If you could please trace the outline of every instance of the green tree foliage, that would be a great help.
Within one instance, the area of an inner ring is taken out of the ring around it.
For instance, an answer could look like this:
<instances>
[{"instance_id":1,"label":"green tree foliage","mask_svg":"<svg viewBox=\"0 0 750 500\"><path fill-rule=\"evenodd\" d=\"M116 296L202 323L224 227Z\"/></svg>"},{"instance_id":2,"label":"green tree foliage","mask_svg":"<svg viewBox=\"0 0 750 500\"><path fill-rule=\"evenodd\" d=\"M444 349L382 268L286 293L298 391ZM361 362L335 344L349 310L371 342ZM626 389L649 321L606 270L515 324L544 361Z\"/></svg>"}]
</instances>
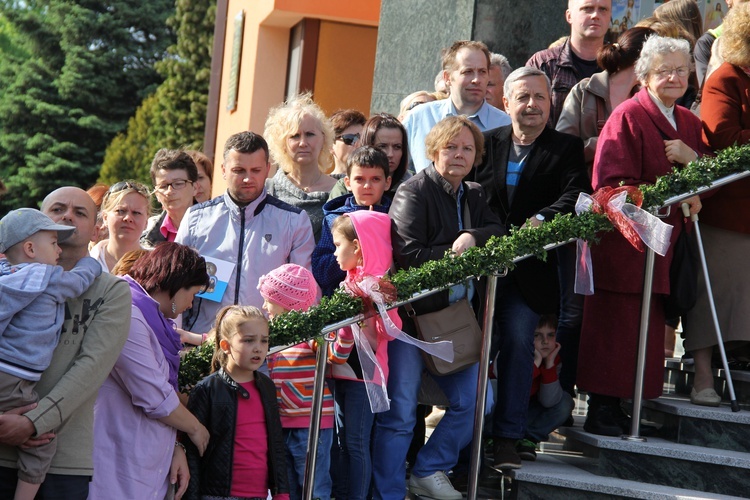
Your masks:
<instances>
[{"instance_id":1,"label":"green tree foliage","mask_svg":"<svg viewBox=\"0 0 750 500\"><path fill-rule=\"evenodd\" d=\"M63 0L1 1L3 21L0 25L0 127L0 177L6 180L10 192L0 201L0 211L22 206L35 206L46 193L61 185L75 185L87 187L96 180L106 146L126 125L143 98L153 92L162 79L153 66L166 56L166 49L175 39L165 20L173 11L173 0L81 0L74 2Z\"/></svg>"},{"instance_id":2,"label":"green tree foliage","mask_svg":"<svg viewBox=\"0 0 750 500\"><path fill-rule=\"evenodd\" d=\"M203 142L210 76L211 55L216 4L210 0L176 0L174 16L167 23L175 31L177 38L176 44L168 48L168 56L155 66L164 79L151 98L145 100L129 123L126 133L118 136L107 149L100 176L101 182L110 183L129 177L149 183L148 166L157 150L164 147L202 149Z\"/></svg>"},{"instance_id":3,"label":"green tree foliage","mask_svg":"<svg viewBox=\"0 0 750 500\"><path fill-rule=\"evenodd\" d=\"M99 178L100 182L108 184L113 184L121 180L130 179L138 180L147 185L151 182L149 171L151 160L159 147L151 133L153 118L155 113L157 101L157 95L153 94L146 98L128 123L127 132L123 132L117 135L107 148ZM136 143L139 147L130 147Z\"/></svg>"}]
</instances>

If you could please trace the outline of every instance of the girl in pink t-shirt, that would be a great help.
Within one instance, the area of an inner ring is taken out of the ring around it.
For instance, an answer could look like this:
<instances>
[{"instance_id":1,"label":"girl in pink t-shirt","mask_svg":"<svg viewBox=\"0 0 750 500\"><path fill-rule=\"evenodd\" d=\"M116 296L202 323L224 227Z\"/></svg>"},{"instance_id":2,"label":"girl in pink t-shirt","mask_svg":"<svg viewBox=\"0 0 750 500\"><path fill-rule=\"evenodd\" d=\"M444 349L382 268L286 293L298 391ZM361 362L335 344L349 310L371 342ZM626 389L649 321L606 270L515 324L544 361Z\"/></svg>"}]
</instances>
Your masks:
<instances>
[{"instance_id":1,"label":"girl in pink t-shirt","mask_svg":"<svg viewBox=\"0 0 750 500\"><path fill-rule=\"evenodd\" d=\"M289 500L289 494L284 445L274 383L265 375L257 371L267 356L269 339L268 324L262 312L254 306L225 306L217 315L216 326L210 335L215 340L216 348L213 361L213 373L198 384L191 393L188 408L209 431L211 436L208 447L201 458L193 445L186 443L190 477L186 498L267 498L269 489L275 500Z\"/></svg>"}]
</instances>

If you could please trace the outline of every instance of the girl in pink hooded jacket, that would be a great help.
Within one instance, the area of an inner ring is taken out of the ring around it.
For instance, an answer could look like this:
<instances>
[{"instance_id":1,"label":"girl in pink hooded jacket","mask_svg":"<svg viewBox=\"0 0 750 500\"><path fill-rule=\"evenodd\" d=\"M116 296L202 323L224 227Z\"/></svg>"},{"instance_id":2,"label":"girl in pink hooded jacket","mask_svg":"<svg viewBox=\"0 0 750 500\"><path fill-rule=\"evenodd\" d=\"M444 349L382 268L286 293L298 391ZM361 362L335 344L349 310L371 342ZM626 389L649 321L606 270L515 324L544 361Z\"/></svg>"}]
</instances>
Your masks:
<instances>
[{"instance_id":1,"label":"girl in pink hooded jacket","mask_svg":"<svg viewBox=\"0 0 750 500\"><path fill-rule=\"evenodd\" d=\"M338 437L340 449L338 470L341 475L338 479L344 490L340 492L347 499L365 499L369 491L371 474L371 460L370 443L375 413L388 410L386 383L388 373L387 354L387 342L400 330L401 322L395 309L381 315L374 314L376 307L395 300L395 288L388 282L381 279L390 269L392 264L391 221L387 214L371 211L355 211L335 219L331 229L335 248L334 254L341 269L348 273L342 286L347 293L362 298L368 318L339 332L339 336L348 337L353 335L357 349L339 364L334 356L330 358L335 386L334 394Z\"/></svg>"}]
</instances>

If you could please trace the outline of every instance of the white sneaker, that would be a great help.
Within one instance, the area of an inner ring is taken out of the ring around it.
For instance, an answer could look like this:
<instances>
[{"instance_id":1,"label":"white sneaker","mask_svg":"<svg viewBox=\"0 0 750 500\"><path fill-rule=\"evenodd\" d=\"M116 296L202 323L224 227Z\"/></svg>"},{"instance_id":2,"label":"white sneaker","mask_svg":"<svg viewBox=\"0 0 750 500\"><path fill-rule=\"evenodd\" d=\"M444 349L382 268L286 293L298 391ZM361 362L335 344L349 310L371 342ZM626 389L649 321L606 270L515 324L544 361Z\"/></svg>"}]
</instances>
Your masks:
<instances>
[{"instance_id":1,"label":"white sneaker","mask_svg":"<svg viewBox=\"0 0 750 500\"><path fill-rule=\"evenodd\" d=\"M429 476L421 478L411 475L409 481L409 491L421 497L426 497L438 500L460 500L464 497L460 492L454 489L450 481L441 470Z\"/></svg>"}]
</instances>

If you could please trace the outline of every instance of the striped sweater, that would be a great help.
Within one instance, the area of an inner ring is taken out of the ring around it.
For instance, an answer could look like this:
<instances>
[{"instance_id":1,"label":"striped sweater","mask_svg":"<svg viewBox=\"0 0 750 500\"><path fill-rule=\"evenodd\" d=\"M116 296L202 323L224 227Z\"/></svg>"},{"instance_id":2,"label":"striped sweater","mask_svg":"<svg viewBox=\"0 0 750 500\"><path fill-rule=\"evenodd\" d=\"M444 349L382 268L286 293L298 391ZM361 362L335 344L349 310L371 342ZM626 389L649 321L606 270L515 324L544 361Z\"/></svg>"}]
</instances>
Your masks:
<instances>
[{"instance_id":1,"label":"striped sweater","mask_svg":"<svg viewBox=\"0 0 750 500\"><path fill-rule=\"evenodd\" d=\"M287 428L307 428L310 422L315 372L317 343L312 341L300 343L267 358L270 377L274 382L276 388L282 427ZM339 363L347 358L353 347L354 341L350 339L339 339L331 344L328 357L329 362ZM334 419L334 408L332 395L327 385L324 388L323 411L321 425L322 429L333 428Z\"/></svg>"}]
</instances>

